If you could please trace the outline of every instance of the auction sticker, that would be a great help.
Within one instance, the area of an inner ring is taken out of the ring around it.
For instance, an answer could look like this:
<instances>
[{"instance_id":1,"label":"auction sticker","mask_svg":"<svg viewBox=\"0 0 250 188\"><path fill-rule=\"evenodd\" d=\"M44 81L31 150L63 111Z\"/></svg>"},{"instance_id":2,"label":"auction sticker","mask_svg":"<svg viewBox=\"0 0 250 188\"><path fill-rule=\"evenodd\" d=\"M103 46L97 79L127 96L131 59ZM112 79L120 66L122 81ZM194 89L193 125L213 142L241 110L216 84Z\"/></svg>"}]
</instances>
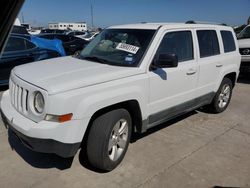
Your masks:
<instances>
[{"instance_id":1,"label":"auction sticker","mask_svg":"<svg viewBox=\"0 0 250 188\"><path fill-rule=\"evenodd\" d=\"M134 54L136 54L139 49L139 47L131 45L124 43L119 43L116 47L116 49L128 52Z\"/></svg>"}]
</instances>

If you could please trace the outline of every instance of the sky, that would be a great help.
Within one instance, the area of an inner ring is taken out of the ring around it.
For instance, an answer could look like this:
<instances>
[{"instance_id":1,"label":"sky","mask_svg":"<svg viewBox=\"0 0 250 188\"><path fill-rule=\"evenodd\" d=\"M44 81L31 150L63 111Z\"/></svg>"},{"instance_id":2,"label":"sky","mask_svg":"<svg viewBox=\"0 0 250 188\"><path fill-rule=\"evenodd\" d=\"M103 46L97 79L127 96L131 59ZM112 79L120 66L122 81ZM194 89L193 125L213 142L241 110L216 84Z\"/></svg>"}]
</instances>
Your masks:
<instances>
[{"instance_id":1,"label":"sky","mask_svg":"<svg viewBox=\"0 0 250 188\"><path fill-rule=\"evenodd\" d=\"M185 22L188 20L204 21L208 22L225 23L232 26L245 24L250 14L250 0L26 0L19 15L21 22L23 17L25 22L29 23L33 26L42 26L47 27L49 22L76 22L85 21L91 27L91 3L93 8L94 27L106 27L112 25L145 22Z\"/></svg>"}]
</instances>

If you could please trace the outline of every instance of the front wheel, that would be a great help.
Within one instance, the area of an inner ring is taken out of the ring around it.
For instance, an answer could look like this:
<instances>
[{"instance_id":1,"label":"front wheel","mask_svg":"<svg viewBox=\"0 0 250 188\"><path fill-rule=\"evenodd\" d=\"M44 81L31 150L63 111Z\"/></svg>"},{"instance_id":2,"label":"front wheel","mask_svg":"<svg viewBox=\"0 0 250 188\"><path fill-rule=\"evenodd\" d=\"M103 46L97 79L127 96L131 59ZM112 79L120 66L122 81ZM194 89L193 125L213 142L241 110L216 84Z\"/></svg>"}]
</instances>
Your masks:
<instances>
[{"instance_id":1,"label":"front wheel","mask_svg":"<svg viewBox=\"0 0 250 188\"><path fill-rule=\"evenodd\" d=\"M132 123L130 115L128 111L124 109L117 109L104 114L98 117L94 120L90 130L87 142L87 153L88 159L91 165L97 168L102 170L109 171L113 170L114 168L118 166L124 157L128 147L130 140L131 135Z\"/></svg>"},{"instance_id":2,"label":"front wheel","mask_svg":"<svg viewBox=\"0 0 250 188\"><path fill-rule=\"evenodd\" d=\"M209 106L212 112L217 113L223 112L228 106L230 102L232 94L232 89L233 89L232 85L232 81L228 78L224 78L212 102Z\"/></svg>"}]
</instances>

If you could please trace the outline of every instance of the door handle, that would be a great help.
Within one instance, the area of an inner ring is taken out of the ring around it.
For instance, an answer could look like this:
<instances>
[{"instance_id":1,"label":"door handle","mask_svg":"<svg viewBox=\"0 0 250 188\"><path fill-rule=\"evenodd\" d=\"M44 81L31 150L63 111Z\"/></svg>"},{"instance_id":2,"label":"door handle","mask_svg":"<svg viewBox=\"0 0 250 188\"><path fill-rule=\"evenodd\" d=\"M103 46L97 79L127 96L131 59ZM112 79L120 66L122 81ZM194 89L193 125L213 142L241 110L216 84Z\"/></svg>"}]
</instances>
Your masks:
<instances>
[{"instance_id":1,"label":"door handle","mask_svg":"<svg viewBox=\"0 0 250 188\"><path fill-rule=\"evenodd\" d=\"M192 69L189 69L187 73L185 74L190 75L192 75L196 73L196 70Z\"/></svg>"},{"instance_id":2,"label":"door handle","mask_svg":"<svg viewBox=\"0 0 250 188\"><path fill-rule=\"evenodd\" d=\"M216 64L216 67L222 67L224 65L220 64Z\"/></svg>"}]
</instances>

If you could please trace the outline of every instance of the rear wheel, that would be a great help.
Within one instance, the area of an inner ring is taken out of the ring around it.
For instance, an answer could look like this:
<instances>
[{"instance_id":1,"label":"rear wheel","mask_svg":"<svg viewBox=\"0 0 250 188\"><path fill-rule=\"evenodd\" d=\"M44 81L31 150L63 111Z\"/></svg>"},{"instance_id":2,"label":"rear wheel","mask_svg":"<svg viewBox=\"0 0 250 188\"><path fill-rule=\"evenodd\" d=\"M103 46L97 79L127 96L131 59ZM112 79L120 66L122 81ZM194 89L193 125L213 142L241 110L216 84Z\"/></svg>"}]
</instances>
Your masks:
<instances>
[{"instance_id":1,"label":"rear wheel","mask_svg":"<svg viewBox=\"0 0 250 188\"><path fill-rule=\"evenodd\" d=\"M94 120L90 130L87 142L87 154L90 164L96 168L107 171L111 171L117 166L118 166L124 157L128 147L131 135L131 131L132 123L130 115L128 111L124 109L117 109L104 114L100 116Z\"/></svg>"},{"instance_id":2,"label":"rear wheel","mask_svg":"<svg viewBox=\"0 0 250 188\"><path fill-rule=\"evenodd\" d=\"M224 111L228 106L230 102L232 94L232 89L233 89L232 85L232 81L228 78L224 78L214 98L212 102L209 106L210 110L215 113L219 113Z\"/></svg>"}]
</instances>

